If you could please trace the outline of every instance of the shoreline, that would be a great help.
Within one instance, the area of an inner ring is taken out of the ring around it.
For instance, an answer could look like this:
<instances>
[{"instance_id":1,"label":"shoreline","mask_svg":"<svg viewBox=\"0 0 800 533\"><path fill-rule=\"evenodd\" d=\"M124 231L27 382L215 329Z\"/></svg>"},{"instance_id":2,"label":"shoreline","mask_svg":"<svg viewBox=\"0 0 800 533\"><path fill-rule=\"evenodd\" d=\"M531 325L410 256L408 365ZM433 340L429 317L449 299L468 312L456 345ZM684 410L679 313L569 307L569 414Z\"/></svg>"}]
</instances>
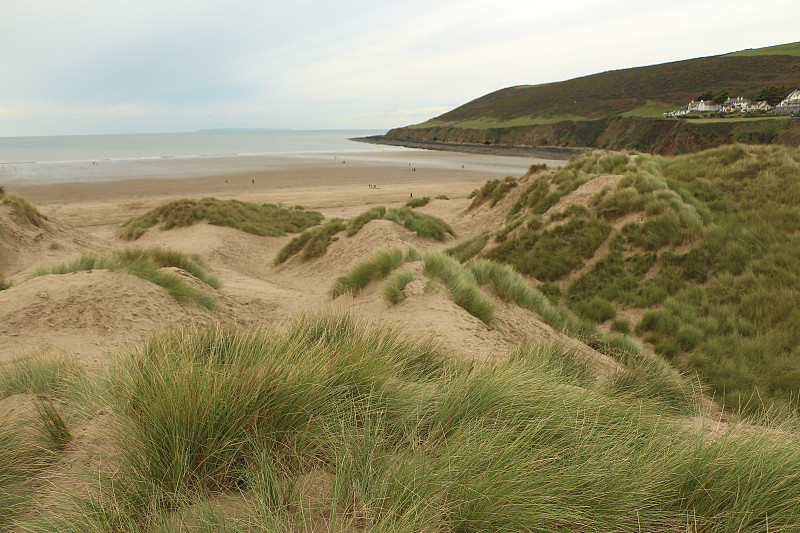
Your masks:
<instances>
[{"instance_id":1,"label":"shoreline","mask_svg":"<svg viewBox=\"0 0 800 533\"><path fill-rule=\"evenodd\" d=\"M575 156L591 151L592 148L546 147L535 147L449 142L394 138L383 135L374 135L374 136L351 138L352 141L373 144L392 146L397 146L415 149L454 152L511 157L531 157L539 159L561 160L566 161Z\"/></svg>"},{"instance_id":2,"label":"shoreline","mask_svg":"<svg viewBox=\"0 0 800 533\"><path fill-rule=\"evenodd\" d=\"M311 157L275 157L221 158L203 161L203 165L196 166L173 160L157 171L148 164L120 166L115 170L106 165L84 166L85 171L97 173L97 178L90 181L35 183L28 181L0 181L8 192L21 196L39 208L47 216L52 216L78 227L99 226L123 222L162 203L183 198L198 199L204 197L303 206L339 216L356 216L364 206L405 202L413 191L415 197L445 195L455 198L465 196L486 181L512 175L521 176L539 160L463 153L406 150ZM548 164L555 166L564 163L550 160Z\"/></svg>"}]
</instances>

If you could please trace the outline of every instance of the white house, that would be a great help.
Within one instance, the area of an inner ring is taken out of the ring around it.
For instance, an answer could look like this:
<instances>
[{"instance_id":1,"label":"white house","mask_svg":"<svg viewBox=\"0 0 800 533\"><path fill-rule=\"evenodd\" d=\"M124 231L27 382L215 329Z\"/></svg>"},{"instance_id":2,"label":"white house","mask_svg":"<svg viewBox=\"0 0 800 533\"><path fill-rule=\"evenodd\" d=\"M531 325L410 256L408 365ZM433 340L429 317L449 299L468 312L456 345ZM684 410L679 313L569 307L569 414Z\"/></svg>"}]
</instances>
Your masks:
<instances>
[{"instance_id":1,"label":"white house","mask_svg":"<svg viewBox=\"0 0 800 533\"><path fill-rule=\"evenodd\" d=\"M784 100L779 103L776 107L780 108L792 106L800 106L800 90L795 90L788 95Z\"/></svg>"},{"instance_id":2,"label":"white house","mask_svg":"<svg viewBox=\"0 0 800 533\"><path fill-rule=\"evenodd\" d=\"M699 101L693 101L688 104L687 109L688 112L695 112L718 111L721 109L721 106L713 103L712 101L701 100Z\"/></svg>"},{"instance_id":3,"label":"white house","mask_svg":"<svg viewBox=\"0 0 800 533\"><path fill-rule=\"evenodd\" d=\"M743 97L740 96L736 98L729 98L722 104L721 109L722 112L730 113L735 112L749 112L751 105L751 101Z\"/></svg>"}]
</instances>

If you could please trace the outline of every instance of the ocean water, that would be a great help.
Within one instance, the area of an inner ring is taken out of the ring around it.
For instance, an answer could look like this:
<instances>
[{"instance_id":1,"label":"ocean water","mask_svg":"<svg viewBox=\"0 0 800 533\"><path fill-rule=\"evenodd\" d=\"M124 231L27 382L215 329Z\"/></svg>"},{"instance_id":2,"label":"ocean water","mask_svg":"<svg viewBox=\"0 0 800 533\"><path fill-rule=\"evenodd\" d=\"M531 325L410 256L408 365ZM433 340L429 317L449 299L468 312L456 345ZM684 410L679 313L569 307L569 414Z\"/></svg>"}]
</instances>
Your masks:
<instances>
[{"instance_id":1,"label":"ocean water","mask_svg":"<svg viewBox=\"0 0 800 533\"><path fill-rule=\"evenodd\" d=\"M0 137L0 184L47 184L121 179L132 176L172 176L188 172L190 167L195 175L202 175L204 166L210 168L215 160L232 157L242 161L263 155L298 157L340 153L402 151L407 149L349 141L349 138L381 134L383 130L348 130L290 131L237 131L155 134L32 137Z\"/></svg>"},{"instance_id":2,"label":"ocean water","mask_svg":"<svg viewBox=\"0 0 800 533\"><path fill-rule=\"evenodd\" d=\"M144 159L178 157L212 157L242 155L268 155L314 153L381 150L387 147L349 141L349 138L381 134L383 130L349 130L299 131L290 130L286 131L208 132L184 133L70 136L36 137L0 137L0 165L32 163Z\"/></svg>"}]
</instances>

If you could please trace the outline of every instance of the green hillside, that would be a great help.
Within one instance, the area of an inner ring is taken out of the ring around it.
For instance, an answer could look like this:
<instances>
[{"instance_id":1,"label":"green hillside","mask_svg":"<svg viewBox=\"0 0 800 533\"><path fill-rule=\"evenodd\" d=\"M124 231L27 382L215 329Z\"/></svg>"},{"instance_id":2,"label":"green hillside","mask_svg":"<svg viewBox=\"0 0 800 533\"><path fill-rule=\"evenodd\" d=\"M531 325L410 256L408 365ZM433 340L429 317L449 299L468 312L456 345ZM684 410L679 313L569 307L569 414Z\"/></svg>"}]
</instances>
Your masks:
<instances>
[{"instance_id":1,"label":"green hillside","mask_svg":"<svg viewBox=\"0 0 800 533\"><path fill-rule=\"evenodd\" d=\"M800 150L780 147L732 145L681 157L663 157L630 153L588 153L556 171L537 171L510 185L492 181L475 194L475 204L486 198L507 210L507 227L489 239L483 234L471 253L509 264L540 282L540 288L578 313L612 331L631 334L684 371L696 372L713 390L717 399L731 409L759 411L772 404L796 408L800 384L800 251ZM498 203L505 193L507 203Z\"/></svg>"},{"instance_id":2,"label":"green hillside","mask_svg":"<svg viewBox=\"0 0 800 533\"><path fill-rule=\"evenodd\" d=\"M492 144L515 144L525 146L580 146L642 149L674 154L675 142L663 142L660 150L652 149L646 135L639 133L633 141L618 142L620 123L627 129L641 127L641 118L688 125L693 131L698 124L688 120L668 120L662 118L664 112L680 109L703 93L721 94L726 90L731 97L740 96L752 99L763 89L770 86L800 87L800 42L786 45L600 73L555 83L509 87L483 96L421 124L391 130L386 137L422 140L433 142L474 142ZM725 133L709 144L715 146L732 142L787 143L781 135L742 140L734 130L740 127L737 122L751 122L751 117L727 119L720 128ZM755 127L758 132L789 128L789 123L769 124L769 120L781 120L769 115L758 117L762 123ZM575 135L571 129L590 129L595 135ZM705 132L699 130L687 137L705 137ZM645 122L645 130L653 125ZM553 134L556 126L562 131Z\"/></svg>"},{"instance_id":3,"label":"green hillside","mask_svg":"<svg viewBox=\"0 0 800 533\"><path fill-rule=\"evenodd\" d=\"M800 42L793 43L768 47L757 49L749 49L727 54L731 56L750 56L773 55L783 55L800 56Z\"/></svg>"}]
</instances>

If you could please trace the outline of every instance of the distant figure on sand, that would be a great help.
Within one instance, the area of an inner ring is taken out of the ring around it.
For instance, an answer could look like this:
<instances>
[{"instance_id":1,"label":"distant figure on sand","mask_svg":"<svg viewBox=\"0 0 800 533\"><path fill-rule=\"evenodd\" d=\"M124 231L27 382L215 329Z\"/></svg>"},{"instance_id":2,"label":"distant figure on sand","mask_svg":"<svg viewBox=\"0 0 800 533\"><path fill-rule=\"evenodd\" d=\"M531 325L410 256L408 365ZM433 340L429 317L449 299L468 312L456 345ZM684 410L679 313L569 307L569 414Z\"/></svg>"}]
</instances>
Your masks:
<instances>
[{"instance_id":1,"label":"distant figure on sand","mask_svg":"<svg viewBox=\"0 0 800 533\"><path fill-rule=\"evenodd\" d=\"M254 179L250 180L252 181L252 184L254 184Z\"/></svg>"},{"instance_id":2,"label":"distant figure on sand","mask_svg":"<svg viewBox=\"0 0 800 533\"><path fill-rule=\"evenodd\" d=\"M413 193L410 193L410 199L413 199Z\"/></svg>"}]
</instances>

